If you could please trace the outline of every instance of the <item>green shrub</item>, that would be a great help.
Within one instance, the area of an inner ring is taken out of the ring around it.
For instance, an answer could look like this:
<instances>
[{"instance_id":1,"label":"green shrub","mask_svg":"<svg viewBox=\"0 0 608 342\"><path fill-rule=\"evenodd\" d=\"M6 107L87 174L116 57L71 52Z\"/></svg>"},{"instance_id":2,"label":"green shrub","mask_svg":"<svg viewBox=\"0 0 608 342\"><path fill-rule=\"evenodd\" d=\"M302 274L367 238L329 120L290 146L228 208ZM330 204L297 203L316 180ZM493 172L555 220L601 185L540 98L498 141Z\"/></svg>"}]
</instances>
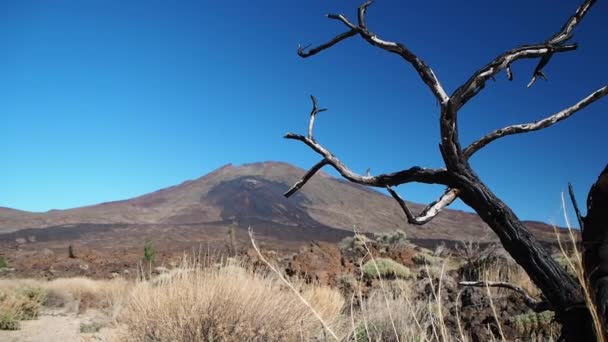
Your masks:
<instances>
[{"instance_id":1,"label":"green shrub","mask_svg":"<svg viewBox=\"0 0 608 342\"><path fill-rule=\"evenodd\" d=\"M342 273L338 275L337 280L337 286L341 293L346 295L347 296L351 294L355 291L357 284L357 280L355 276L353 274L349 273Z\"/></svg>"},{"instance_id":2,"label":"green shrub","mask_svg":"<svg viewBox=\"0 0 608 342\"><path fill-rule=\"evenodd\" d=\"M19 321L12 312L8 311L9 312L1 312L0 315L0 330L19 330L20 328L20 323Z\"/></svg>"},{"instance_id":3,"label":"green shrub","mask_svg":"<svg viewBox=\"0 0 608 342\"><path fill-rule=\"evenodd\" d=\"M46 303L47 297L47 293L43 289L35 287L26 287L20 291L20 295L26 299L22 303L20 311L21 313L19 319L22 320L29 320L36 319L41 311L42 306Z\"/></svg>"},{"instance_id":4,"label":"green shrub","mask_svg":"<svg viewBox=\"0 0 608 342\"><path fill-rule=\"evenodd\" d=\"M531 311L527 313L514 316L512 319L513 324L515 328L520 334L527 335L541 335L546 337L549 336L557 336L559 332L559 328L554 319L555 315L553 311L546 311L538 313Z\"/></svg>"},{"instance_id":5,"label":"green shrub","mask_svg":"<svg viewBox=\"0 0 608 342\"><path fill-rule=\"evenodd\" d=\"M405 266L391 259L385 258L376 258L374 264L374 260L370 260L363 265L362 270L365 276L369 278L375 278L379 276L390 279L399 278L404 279L410 277L411 273L409 269Z\"/></svg>"},{"instance_id":6,"label":"green shrub","mask_svg":"<svg viewBox=\"0 0 608 342\"><path fill-rule=\"evenodd\" d=\"M9 267L8 264L7 260L4 258L6 257L0 256L0 269L4 268L8 268Z\"/></svg>"},{"instance_id":7,"label":"green shrub","mask_svg":"<svg viewBox=\"0 0 608 342\"><path fill-rule=\"evenodd\" d=\"M90 323L81 323L80 326L80 332L89 334L92 333L97 333L102 328L101 324L100 324L96 322L92 322Z\"/></svg>"},{"instance_id":8,"label":"green shrub","mask_svg":"<svg viewBox=\"0 0 608 342\"><path fill-rule=\"evenodd\" d=\"M16 287L9 287L0 289L0 330L17 330L21 327L19 321L24 320L30 320L38 317L47 298L46 292L40 288L28 286L22 288Z\"/></svg>"},{"instance_id":9,"label":"green shrub","mask_svg":"<svg viewBox=\"0 0 608 342\"><path fill-rule=\"evenodd\" d=\"M144 246L144 260L150 263L154 263L155 259L156 251L151 241L147 241Z\"/></svg>"},{"instance_id":10,"label":"green shrub","mask_svg":"<svg viewBox=\"0 0 608 342\"><path fill-rule=\"evenodd\" d=\"M377 234L374 235L376 242L380 244L388 247L405 246L407 243L407 237L406 233L400 230L398 230L389 233Z\"/></svg>"},{"instance_id":11,"label":"green shrub","mask_svg":"<svg viewBox=\"0 0 608 342\"><path fill-rule=\"evenodd\" d=\"M412 262L413 262L417 265L432 265L439 264L441 260L441 259L435 256L422 253L421 253L414 255L412 258Z\"/></svg>"},{"instance_id":12,"label":"green shrub","mask_svg":"<svg viewBox=\"0 0 608 342\"><path fill-rule=\"evenodd\" d=\"M369 238L364 235L357 234L351 237L346 237L339 242L338 245L339 248L344 251L353 251L361 253L366 253L365 245L373 242Z\"/></svg>"}]
</instances>

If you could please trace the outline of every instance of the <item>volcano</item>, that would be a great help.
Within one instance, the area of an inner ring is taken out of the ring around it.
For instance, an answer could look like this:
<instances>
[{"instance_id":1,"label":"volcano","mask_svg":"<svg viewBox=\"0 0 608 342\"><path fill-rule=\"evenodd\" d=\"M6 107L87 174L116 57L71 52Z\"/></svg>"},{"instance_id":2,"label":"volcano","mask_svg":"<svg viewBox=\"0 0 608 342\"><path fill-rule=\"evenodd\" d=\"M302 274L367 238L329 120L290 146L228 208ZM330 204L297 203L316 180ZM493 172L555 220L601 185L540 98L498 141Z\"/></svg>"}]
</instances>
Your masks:
<instances>
[{"instance_id":1,"label":"volcano","mask_svg":"<svg viewBox=\"0 0 608 342\"><path fill-rule=\"evenodd\" d=\"M35 213L0 207L0 241L48 241L84 238L91 243L103 241L110 244L135 242L140 244L142 238L163 238L167 241L212 241L219 239L225 231L225 227L235 223L242 228L252 226L257 233L276 241L338 240L353 233L353 228L360 232L377 233L405 230L409 239L435 241L468 241L489 242L496 241L495 235L476 214L447 209L432 221L422 227L410 225L396 202L383 193L335 178L321 171L291 198L285 198L282 194L306 172L302 169L282 162L262 162L237 166L228 164L202 177L131 199L65 210L54 210L43 213ZM539 222L527 222L527 226L540 239L547 242L555 242L554 230L549 225ZM422 210L423 205L408 203L415 212Z\"/></svg>"}]
</instances>

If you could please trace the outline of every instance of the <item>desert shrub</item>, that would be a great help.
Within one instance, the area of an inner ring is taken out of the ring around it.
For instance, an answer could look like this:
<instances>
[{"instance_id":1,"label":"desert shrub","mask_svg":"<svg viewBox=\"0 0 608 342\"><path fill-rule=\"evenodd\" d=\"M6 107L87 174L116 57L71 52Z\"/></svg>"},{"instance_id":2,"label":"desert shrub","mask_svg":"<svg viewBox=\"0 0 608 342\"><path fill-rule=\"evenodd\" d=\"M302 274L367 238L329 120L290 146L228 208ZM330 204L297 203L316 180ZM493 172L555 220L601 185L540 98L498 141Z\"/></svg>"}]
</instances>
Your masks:
<instances>
[{"instance_id":1,"label":"desert shrub","mask_svg":"<svg viewBox=\"0 0 608 342\"><path fill-rule=\"evenodd\" d=\"M194 268L186 268L186 272L177 272L159 283L153 284L149 281L142 281L137 284L126 302L119 319L127 328L123 341L198 341L202 340L233 341L289 341L318 336L322 336L321 326L314 314L291 292L271 274L260 274L238 265L230 265L226 267ZM297 285L301 294L330 325L339 319L344 300L337 290L325 287Z\"/></svg>"},{"instance_id":2,"label":"desert shrub","mask_svg":"<svg viewBox=\"0 0 608 342\"><path fill-rule=\"evenodd\" d=\"M357 234L351 237L346 237L339 242L338 246L341 250L346 251L356 252L362 254L366 253L365 245L373 242L366 236L361 234Z\"/></svg>"},{"instance_id":3,"label":"desert shrub","mask_svg":"<svg viewBox=\"0 0 608 342\"><path fill-rule=\"evenodd\" d=\"M355 276L351 273L342 273L338 275L337 280L337 286L338 288L341 292L342 293L346 295L353 293L355 291L357 284L357 280Z\"/></svg>"},{"instance_id":4,"label":"desert shrub","mask_svg":"<svg viewBox=\"0 0 608 342\"><path fill-rule=\"evenodd\" d=\"M405 266L391 259L385 258L376 258L365 263L362 268L363 274L368 278L375 278L379 276L383 278L392 279L396 278L400 278L404 279L410 277L411 273L409 269Z\"/></svg>"},{"instance_id":5,"label":"desert shrub","mask_svg":"<svg viewBox=\"0 0 608 342\"><path fill-rule=\"evenodd\" d=\"M111 316L116 314L122 301L130 290L131 283L121 278L117 278L110 280L95 280L79 277L73 278L59 278L41 285L46 289L48 296L48 306L64 307L78 312L82 312L89 308L96 308L111 314Z\"/></svg>"},{"instance_id":6,"label":"desert shrub","mask_svg":"<svg viewBox=\"0 0 608 342\"><path fill-rule=\"evenodd\" d=\"M0 256L0 269L4 268L8 268L9 266L7 261L4 256Z\"/></svg>"},{"instance_id":7,"label":"desert shrub","mask_svg":"<svg viewBox=\"0 0 608 342\"><path fill-rule=\"evenodd\" d=\"M20 323L18 319L16 319L15 315L13 312L7 311L0 311L0 330L19 330L20 328Z\"/></svg>"},{"instance_id":8,"label":"desert shrub","mask_svg":"<svg viewBox=\"0 0 608 342\"><path fill-rule=\"evenodd\" d=\"M80 326L80 331L81 333L85 333L87 334L99 332L99 330L103 327L100 323L96 322L93 322L89 323L81 323Z\"/></svg>"},{"instance_id":9,"label":"desert shrub","mask_svg":"<svg viewBox=\"0 0 608 342\"><path fill-rule=\"evenodd\" d=\"M19 321L24 320L29 320L37 318L46 300L46 292L42 289L38 287L34 287L24 282L8 281L3 281L0 285L0 329L7 330L14 330L19 329Z\"/></svg>"},{"instance_id":10,"label":"desert shrub","mask_svg":"<svg viewBox=\"0 0 608 342\"><path fill-rule=\"evenodd\" d=\"M37 318L41 310L47 299L47 295L46 291L39 287L26 287L17 291L17 295L23 297L23 299L20 310L21 312L19 319L24 320L29 320Z\"/></svg>"},{"instance_id":11,"label":"desert shrub","mask_svg":"<svg viewBox=\"0 0 608 342\"><path fill-rule=\"evenodd\" d=\"M440 263L441 262L441 258L437 257L436 256L422 253L418 253L412 257L412 262L416 264L417 265L435 265Z\"/></svg>"},{"instance_id":12,"label":"desert shrub","mask_svg":"<svg viewBox=\"0 0 608 342\"><path fill-rule=\"evenodd\" d=\"M144 260L147 262L152 263L155 261L156 251L154 246L152 242L151 241L147 241L144 245Z\"/></svg>"},{"instance_id":13,"label":"desert shrub","mask_svg":"<svg viewBox=\"0 0 608 342\"><path fill-rule=\"evenodd\" d=\"M381 245L388 248L395 247L403 246L407 245L407 237L406 233L400 230L395 230L397 231L387 233L379 234L375 234L374 237L376 242Z\"/></svg>"},{"instance_id":14,"label":"desert shrub","mask_svg":"<svg viewBox=\"0 0 608 342\"><path fill-rule=\"evenodd\" d=\"M379 289L375 289L370 295L368 299L363 302L362 307L362 315L365 317L360 317L356 324L354 334L357 341L433 341L433 337L429 333L433 321L437 319L429 309L427 301L408 299L406 292L404 292L397 296L385 299L385 294ZM394 334L396 329L397 335ZM393 331L393 323L395 327Z\"/></svg>"},{"instance_id":15,"label":"desert shrub","mask_svg":"<svg viewBox=\"0 0 608 342\"><path fill-rule=\"evenodd\" d=\"M530 311L528 313L517 315L512 318L512 322L516 330L522 335L535 336L539 340L551 340L558 336L560 329L559 325L555 322L555 315L553 311L546 311L538 313Z\"/></svg>"}]
</instances>

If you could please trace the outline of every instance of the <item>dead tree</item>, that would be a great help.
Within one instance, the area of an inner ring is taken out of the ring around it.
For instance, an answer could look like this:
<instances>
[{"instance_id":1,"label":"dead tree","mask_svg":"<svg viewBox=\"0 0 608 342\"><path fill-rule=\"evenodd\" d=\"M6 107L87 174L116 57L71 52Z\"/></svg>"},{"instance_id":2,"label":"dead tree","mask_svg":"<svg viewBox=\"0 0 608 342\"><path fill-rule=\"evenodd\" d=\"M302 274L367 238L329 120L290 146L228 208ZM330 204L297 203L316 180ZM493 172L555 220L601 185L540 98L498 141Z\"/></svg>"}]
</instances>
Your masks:
<instances>
[{"instance_id":1,"label":"dead tree","mask_svg":"<svg viewBox=\"0 0 608 342\"><path fill-rule=\"evenodd\" d=\"M597 181L592 187L588 195L587 204L587 214L584 218L581 215L573 195L572 187L570 185L570 193L582 231L583 253L583 263L585 275L591 291L591 295L596 306L598 316L605 329L608 325L608 254L605 252L608 247L608 165L599 176Z\"/></svg>"},{"instance_id":2,"label":"dead tree","mask_svg":"<svg viewBox=\"0 0 608 342\"><path fill-rule=\"evenodd\" d=\"M328 18L335 20L346 26L347 30L321 45L311 48L299 47L297 53L304 58L313 56L351 37L359 36L371 45L395 54L411 65L435 97L439 105L440 149L445 167L433 169L416 166L389 174L371 175L362 175L355 173L313 137L313 128L316 114L324 110L319 108L316 99L312 97L312 108L307 135L288 133L285 138L303 142L321 157L320 161L316 164L284 195L288 197L296 192L322 167L329 165L351 182L373 187L386 188L403 210L410 224L421 225L430 221L443 209L459 198L476 212L498 236L504 247L537 285L563 325L562 335L565 340L578 340L588 332L589 315L585 307L579 286L553 259L507 205L490 190L472 169L469 160L475 153L494 141L509 136L543 129L570 117L585 107L608 94L608 86L604 86L569 107L535 122L509 126L493 131L463 148L460 143L458 125L458 113L469 101L483 90L487 81L504 70L508 79L512 79L511 64L522 59L539 59L528 86L532 86L538 78L544 78L543 68L548 64L554 54L576 50L577 44L569 43L575 29L596 1L586 0L566 22L558 32L544 42L517 47L501 54L477 71L449 96L432 68L402 43L385 40L369 30L366 21L366 12L373 1L368 1L359 7L356 23L341 14L328 14ZM399 185L413 182L444 185L447 189L438 200L430 204L419 214L415 215L393 188Z\"/></svg>"}]
</instances>

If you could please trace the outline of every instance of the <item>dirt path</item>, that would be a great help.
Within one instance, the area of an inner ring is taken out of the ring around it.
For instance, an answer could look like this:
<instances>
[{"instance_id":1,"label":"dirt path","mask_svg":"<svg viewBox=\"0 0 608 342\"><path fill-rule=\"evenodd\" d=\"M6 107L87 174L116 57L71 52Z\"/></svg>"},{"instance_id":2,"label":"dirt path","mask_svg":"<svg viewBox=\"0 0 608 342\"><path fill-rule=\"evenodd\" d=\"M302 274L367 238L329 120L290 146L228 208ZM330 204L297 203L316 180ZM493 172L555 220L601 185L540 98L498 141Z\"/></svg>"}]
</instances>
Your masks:
<instances>
[{"instance_id":1,"label":"dirt path","mask_svg":"<svg viewBox=\"0 0 608 342\"><path fill-rule=\"evenodd\" d=\"M21 322L21 329L16 331L4 331L0 330L0 341L5 342L70 342L93 341L117 341L117 329L109 327L100 327L103 318L98 312L92 311L81 315L77 315L73 313L58 313L49 312L45 313L35 320Z\"/></svg>"}]
</instances>

